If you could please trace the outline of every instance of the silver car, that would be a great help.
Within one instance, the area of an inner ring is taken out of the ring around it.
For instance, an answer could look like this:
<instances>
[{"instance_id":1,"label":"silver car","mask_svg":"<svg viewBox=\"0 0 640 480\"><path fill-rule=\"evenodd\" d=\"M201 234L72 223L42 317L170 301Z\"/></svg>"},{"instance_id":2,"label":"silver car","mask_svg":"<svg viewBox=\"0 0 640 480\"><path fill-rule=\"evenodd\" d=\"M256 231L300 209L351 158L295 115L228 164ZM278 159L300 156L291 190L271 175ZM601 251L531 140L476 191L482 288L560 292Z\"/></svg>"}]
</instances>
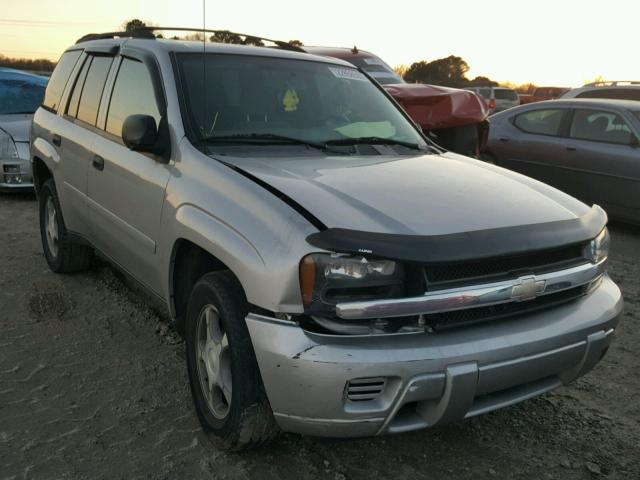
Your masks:
<instances>
[{"instance_id":1,"label":"silver car","mask_svg":"<svg viewBox=\"0 0 640 480\"><path fill-rule=\"evenodd\" d=\"M88 269L97 250L163 301L186 340L187 366L195 408L203 427L233 449L261 444L281 430L321 436L348 437L410 431L482 414L552 390L588 372L600 361L612 340L622 307L621 292L606 273L609 244L605 212L527 177L470 158L443 152L431 144L378 84L347 62L298 52L296 47L279 41L274 48L157 39L149 32L148 38L113 38L113 34L89 36L67 50L59 61L33 123L31 152L40 207L40 226L45 257L52 271L63 273Z\"/></svg>"},{"instance_id":2,"label":"silver car","mask_svg":"<svg viewBox=\"0 0 640 480\"><path fill-rule=\"evenodd\" d=\"M491 128L485 154L497 164L543 181L587 202L602 205L612 216L628 222L640 223L640 103L630 100L577 99L543 102L522 106L492 117Z\"/></svg>"},{"instance_id":3,"label":"silver car","mask_svg":"<svg viewBox=\"0 0 640 480\"><path fill-rule=\"evenodd\" d=\"M29 159L29 135L32 116L42 100L47 82L47 78L8 68L0 68L0 191L33 189L31 166Z\"/></svg>"},{"instance_id":4,"label":"silver car","mask_svg":"<svg viewBox=\"0 0 640 480\"><path fill-rule=\"evenodd\" d=\"M520 105L520 100L516 91L512 89L503 87L468 87L466 89L474 92L481 96L486 102L491 114L498 113L507 109Z\"/></svg>"}]
</instances>

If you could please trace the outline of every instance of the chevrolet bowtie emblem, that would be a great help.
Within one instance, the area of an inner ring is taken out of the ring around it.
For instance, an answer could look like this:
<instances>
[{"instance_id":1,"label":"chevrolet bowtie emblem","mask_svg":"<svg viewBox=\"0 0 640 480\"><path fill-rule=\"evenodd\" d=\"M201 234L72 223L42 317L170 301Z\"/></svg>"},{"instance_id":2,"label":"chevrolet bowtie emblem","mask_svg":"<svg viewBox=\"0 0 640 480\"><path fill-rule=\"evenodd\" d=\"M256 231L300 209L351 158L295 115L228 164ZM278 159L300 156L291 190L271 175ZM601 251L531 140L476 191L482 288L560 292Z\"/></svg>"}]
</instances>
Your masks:
<instances>
[{"instance_id":1,"label":"chevrolet bowtie emblem","mask_svg":"<svg viewBox=\"0 0 640 480\"><path fill-rule=\"evenodd\" d=\"M544 292L546 282L543 280L537 280L535 276L528 276L526 277L520 277L517 284L512 287L511 298L517 301L522 301L531 300L535 298L539 295Z\"/></svg>"}]
</instances>

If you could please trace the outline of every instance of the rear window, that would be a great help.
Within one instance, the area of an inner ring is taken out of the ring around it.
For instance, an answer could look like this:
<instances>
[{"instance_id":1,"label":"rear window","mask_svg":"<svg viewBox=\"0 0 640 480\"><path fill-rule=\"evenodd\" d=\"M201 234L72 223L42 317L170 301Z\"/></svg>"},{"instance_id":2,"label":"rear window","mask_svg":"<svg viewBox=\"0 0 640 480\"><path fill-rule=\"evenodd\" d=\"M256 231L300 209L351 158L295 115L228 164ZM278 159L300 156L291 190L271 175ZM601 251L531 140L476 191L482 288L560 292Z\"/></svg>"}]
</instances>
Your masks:
<instances>
[{"instance_id":1,"label":"rear window","mask_svg":"<svg viewBox=\"0 0 640 480\"><path fill-rule=\"evenodd\" d=\"M614 99L633 100L640 101L640 88L637 89L633 88L600 88L583 92L576 96L576 98L599 98Z\"/></svg>"},{"instance_id":2,"label":"rear window","mask_svg":"<svg viewBox=\"0 0 640 480\"><path fill-rule=\"evenodd\" d=\"M560 109L545 109L543 110L534 110L516 116L514 120L515 126L527 133L555 136L559 135L564 114L564 110Z\"/></svg>"},{"instance_id":3,"label":"rear window","mask_svg":"<svg viewBox=\"0 0 640 480\"><path fill-rule=\"evenodd\" d=\"M507 89L494 89L495 99L500 100L505 100L518 101L518 97L517 93L513 90Z\"/></svg>"},{"instance_id":4,"label":"rear window","mask_svg":"<svg viewBox=\"0 0 640 480\"><path fill-rule=\"evenodd\" d=\"M488 88L481 88L483 89L479 89L478 92L483 98L489 100L491 97L491 90Z\"/></svg>"},{"instance_id":5,"label":"rear window","mask_svg":"<svg viewBox=\"0 0 640 480\"><path fill-rule=\"evenodd\" d=\"M81 54L80 50L65 52L61 57L55 69L52 74L47 86L44 97L43 105L49 109L55 111L57 111L63 92L72 71Z\"/></svg>"}]
</instances>

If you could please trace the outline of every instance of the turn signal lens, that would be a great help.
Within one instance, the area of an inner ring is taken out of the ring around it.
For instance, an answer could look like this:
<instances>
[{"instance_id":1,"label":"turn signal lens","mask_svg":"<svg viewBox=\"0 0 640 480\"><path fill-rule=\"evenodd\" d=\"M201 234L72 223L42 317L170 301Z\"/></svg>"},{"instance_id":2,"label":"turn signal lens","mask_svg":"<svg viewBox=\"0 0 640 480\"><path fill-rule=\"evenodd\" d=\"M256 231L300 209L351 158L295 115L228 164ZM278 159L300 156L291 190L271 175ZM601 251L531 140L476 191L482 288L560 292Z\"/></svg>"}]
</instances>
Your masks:
<instances>
[{"instance_id":1,"label":"turn signal lens","mask_svg":"<svg viewBox=\"0 0 640 480\"><path fill-rule=\"evenodd\" d=\"M316 265L312 255L308 255L301 260L299 271L300 282L303 304L306 310L311 305L316 281Z\"/></svg>"}]
</instances>

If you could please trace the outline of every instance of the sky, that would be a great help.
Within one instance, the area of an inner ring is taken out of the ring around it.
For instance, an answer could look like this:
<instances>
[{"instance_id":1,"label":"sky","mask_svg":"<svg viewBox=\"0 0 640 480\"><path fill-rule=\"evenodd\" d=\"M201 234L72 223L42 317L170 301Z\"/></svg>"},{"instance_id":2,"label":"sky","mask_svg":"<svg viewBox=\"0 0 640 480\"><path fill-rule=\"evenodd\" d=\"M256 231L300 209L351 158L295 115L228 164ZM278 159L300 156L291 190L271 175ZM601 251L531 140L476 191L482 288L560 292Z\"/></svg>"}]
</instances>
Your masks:
<instances>
[{"instance_id":1,"label":"sky","mask_svg":"<svg viewBox=\"0 0 640 480\"><path fill-rule=\"evenodd\" d=\"M640 80L640 63L634 55L637 51L640 0L595 1L591 0L545 0L518 2L500 0L470 1L464 0L452 1L404 0L398 3L355 0L249 0L224 2L204 0L205 13L204 22L207 28L228 30L285 40L297 39L308 45L357 47L376 54L393 66L456 55L462 57L471 67L468 77L483 75L501 82L525 83L532 82L538 85L575 87L599 77L614 80ZM57 59L64 49L85 33L118 30L125 20L136 18L162 26L201 27L203 23L203 0L1 0L0 31L0 54L17 57Z\"/></svg>"}]
</instances>

